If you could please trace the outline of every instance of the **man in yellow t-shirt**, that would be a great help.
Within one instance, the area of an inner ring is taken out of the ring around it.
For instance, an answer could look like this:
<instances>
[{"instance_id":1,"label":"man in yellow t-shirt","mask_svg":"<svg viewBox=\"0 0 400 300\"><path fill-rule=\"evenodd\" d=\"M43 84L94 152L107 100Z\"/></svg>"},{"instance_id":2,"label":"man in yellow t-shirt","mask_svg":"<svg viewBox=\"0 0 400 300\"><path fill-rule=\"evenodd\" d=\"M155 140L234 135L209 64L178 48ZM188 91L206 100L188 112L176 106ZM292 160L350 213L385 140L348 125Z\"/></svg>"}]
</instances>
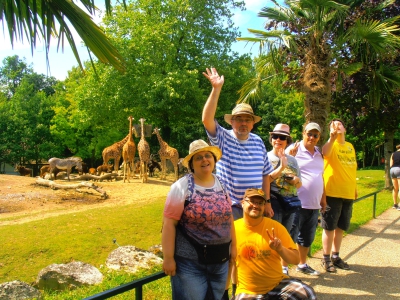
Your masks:
<instances>
[{"instance_id":1,"label":"man in yellow t-shirt","mask_svg":"<svg viewBox=\"0 0 400 300\"><path fill-rule=\"evenodd\" d=\"M323 147L322 151L324 158L324 178L327 206L325 212L322 213L322 219L321 226L323 229L322 239L323 249L323 254L322 265L327 272L336 272L336 267L347 270L349 269L349 265L340 258L339 253L344 231L348 230L352 214L352 210L354 199L357 199L356 178L357 165L355 151L353 145L345 140L346 129L343 122L339 119L333 119L330 123L330 138Z\"/></svg>"},{"instance_id":2,"label":"man in yellow t-shirt","mask_svg":"<svg viewBox=\"0 0 400 300\"><path fill-rule=\"evenodd\" d=\"M235 220L235 227L237 243L237 255L236 259L237 279L237 286L235 300L256 299L270 299L270 297L275 297L272 299L317 299L313 289L299 280L283 275L281 267L281 258L290 264L299 264L299 253L296 246L285 227L278 222L263 215L267 200L264 193L261 189L247 189L241 202L244 214L242 219Z\"/></svg>"}]
</instances>

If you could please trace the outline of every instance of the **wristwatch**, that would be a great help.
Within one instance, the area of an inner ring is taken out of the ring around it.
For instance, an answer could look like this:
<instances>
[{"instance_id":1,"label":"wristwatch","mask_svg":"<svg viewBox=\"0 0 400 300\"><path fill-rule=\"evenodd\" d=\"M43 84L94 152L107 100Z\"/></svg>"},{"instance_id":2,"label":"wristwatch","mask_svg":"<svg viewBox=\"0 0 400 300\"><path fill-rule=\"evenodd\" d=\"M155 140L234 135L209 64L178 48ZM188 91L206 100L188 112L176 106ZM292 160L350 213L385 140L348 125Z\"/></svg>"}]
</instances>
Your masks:
<instances>
[{"instance_id":1,"label":"wristwatch","mask_svg":"<svg viewBox=\"0 0 400 300\"><path fill-rule=\"evenodd\" d=\"M271 203L271 200L270 199L266 199L266 203Z\"/></svg>"}]
</instances>

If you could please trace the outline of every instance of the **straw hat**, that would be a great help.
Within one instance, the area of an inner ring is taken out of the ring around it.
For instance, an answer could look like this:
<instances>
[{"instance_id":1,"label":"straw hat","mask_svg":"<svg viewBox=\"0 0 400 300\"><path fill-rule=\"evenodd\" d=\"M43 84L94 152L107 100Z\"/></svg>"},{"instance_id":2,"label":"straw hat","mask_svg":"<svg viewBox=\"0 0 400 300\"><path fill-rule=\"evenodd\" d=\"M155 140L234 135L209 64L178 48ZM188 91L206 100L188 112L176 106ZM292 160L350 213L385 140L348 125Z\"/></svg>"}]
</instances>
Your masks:
<instances>
[{"instance_id":1,"label":"straw hat","mask_svg":"<svg viewBox=\"0 0 400 300\"><path fill-rule=\"evenodd\" d=\"M232 114L225 114L224 119L228 124L231 124L231 120L233 116L247 114L252 116L254 120L254 123L256 123L260 121L261 119L261 117L255 115L252 108L249 104L245 103L240 103L235 106L236 107L232 110Z\"/></svg>"},{"instance_id":2,"label":"straw hat","mask_svg":"<svg viewBox=\"0 0 400 300\"><path fill-rule=\"evenodd\" d=\"M290 136L290 127L286 124L284 124L280 123L276 125L272 132L268 132L271 134L269 135L276 134L288 136Z\"/></svg>"},{"instance_id":3,"label":"straw hat","mask_svg":"<svg viewBox=\"0 0 400 300\"><path fill-rule=\"evenodd\" d=\"M216 162L217 161L221 158L222 154L222 152L219 147L215 146L211 146L207 144L204 140L199 139L192 142L189 147L189 154L183 159L182 164L184 167L188 168L188 164L193 155L194 155L199 152L206 151L208 151L214 154L216 158Z\"/></svg>"}]
</instances>

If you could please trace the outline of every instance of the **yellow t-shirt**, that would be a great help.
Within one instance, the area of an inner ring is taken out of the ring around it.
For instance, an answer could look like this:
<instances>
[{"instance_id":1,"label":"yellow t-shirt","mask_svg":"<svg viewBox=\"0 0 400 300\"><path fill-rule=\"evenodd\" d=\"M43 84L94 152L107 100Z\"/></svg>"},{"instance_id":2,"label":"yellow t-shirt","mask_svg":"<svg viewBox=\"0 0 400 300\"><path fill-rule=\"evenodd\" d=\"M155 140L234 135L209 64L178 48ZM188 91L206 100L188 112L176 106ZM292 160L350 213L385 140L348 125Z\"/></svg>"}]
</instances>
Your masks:
<instances>
[{"instance_id":1,"label":"yellow t-shirt","mask_svg":"<svg viewBox=\"0 0 400 300\"><path fill-rule=\"evenodd\" d=\"M288 277L282 273L281 259L278 253L269 247L269 238L266 229L272 234L272 228L274 228L275 234L286 248L297 249L296 245L291 238L285 227L276 221L269 218L264 217L262 222L258 225L254 227L250 227L245 224L242 218L235 221L235 226L237 246L237 257L236 262L238 277L236 294L242 293L251 294L263 294L267 293L280 283L281 280Z\"/></svg>"},{"instance_id":2,"label":"yellow t-shirt","mask_svg":"<svg viewBox=\"0 0 400 300\"><path fill-rule=\"evenodd\" d=\"M355 150L352 144L348 142L341 144L335 141L330 156L324 156L324 177L326 196L348 199L355 199L356 183L356 174L357 166Z\"/></svg>"}]
</instances>

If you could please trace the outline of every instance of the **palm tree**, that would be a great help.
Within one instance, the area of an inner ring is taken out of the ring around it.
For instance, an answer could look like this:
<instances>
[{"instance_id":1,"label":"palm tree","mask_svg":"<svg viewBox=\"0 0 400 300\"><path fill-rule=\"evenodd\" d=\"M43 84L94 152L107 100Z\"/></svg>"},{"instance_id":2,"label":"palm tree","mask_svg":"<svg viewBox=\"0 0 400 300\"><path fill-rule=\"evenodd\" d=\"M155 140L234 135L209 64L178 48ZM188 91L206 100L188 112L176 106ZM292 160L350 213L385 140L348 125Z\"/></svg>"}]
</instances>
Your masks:
<instances>
[{"instance_id":1,"label":"palm tree","mask_svg":"<svg viewBox=\"0 0 400 300\"><path fill-rule=\"evenodd\" d=\"M354 20L350 17L355 8L363 5L364 1L356 0L329 1L325 0L296 0L286 1L283 7L274 0L275 8L265 7L257 15L268 19L265 25L265 30L247 29L256 36L237 39L260 44L260 56L256 62L257 77L245 83L241 90L240 101L249 101L258 95L263 82L268 80L277 73L285 72L292 81L287 81L305 93L305 121L316 121L324 130L330 109L332 89L340 90L342 76L353 74L368 66L372 73L381 68L382 59L396 52L400 44L400 38L396 34L399 28L395 23L399 20L399 16L382 21L369 19L370 10L381 10L395 1L385 1L373 7L369 7ZM387 88L391 83L400 86L400 77L385 77L383 72L372 83L371 90L376 91L383 86ZM379 99L379 93L370 93L371 98Z\"/></svg>"},{"instance_id":2,"label":"palm tree","mask_svg":"<svg viewBox=\"0 0 400 300\"><path fill-rule=\"evenodd\" d=\"M125 71L122 57L108 39L100 27L95 24L90 15L80 8L75 2L80 2L90 14L94 14L96 8L93 0L82 0L73 2L72 0L43 0L39 1L31 0L2 0L0 3L0 19L3 24L7 26L10 39L13 46L14 40L20 40L27 39L31 46L32 52L36 46L37 39L43 39L47 54L50 46L50 41L52 37L58 37L58 46L64 46L64 41L66 37L81 68L83 69L71 31L69 26L73 26L87 47L101 62L110 64L120 71ZM104 0L106 8L107 14L111 14L111 0ZM122 1L125 6L125 0Z\"/></svg>"}]
</instances>

